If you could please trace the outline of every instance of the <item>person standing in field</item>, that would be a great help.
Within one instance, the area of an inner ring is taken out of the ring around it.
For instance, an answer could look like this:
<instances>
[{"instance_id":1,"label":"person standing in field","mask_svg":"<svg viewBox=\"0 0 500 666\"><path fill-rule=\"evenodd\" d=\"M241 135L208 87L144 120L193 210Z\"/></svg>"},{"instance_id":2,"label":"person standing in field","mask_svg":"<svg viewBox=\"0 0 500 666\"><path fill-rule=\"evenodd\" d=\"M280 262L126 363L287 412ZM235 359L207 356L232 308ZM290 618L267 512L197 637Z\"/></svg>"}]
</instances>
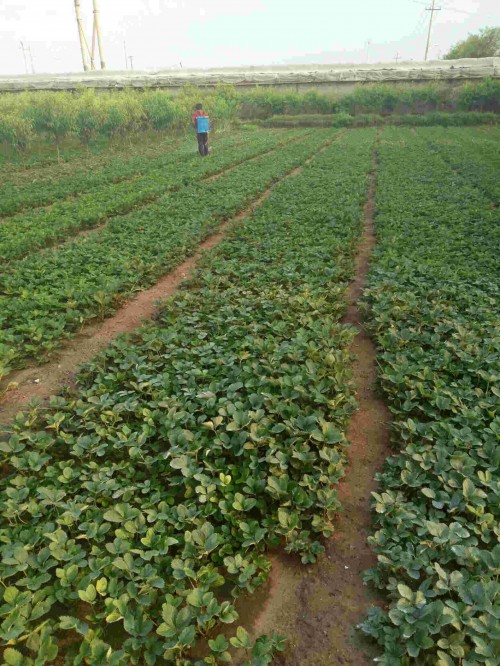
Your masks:
<instances>
[{"instance_id":1,"label":"person standing in field","mask_svg":"<svg viewBox=\"0 0 500 666\"><path fill-rule=\"evenodd\" d=\"M195 109L192 118L192 123L197 135L198 145L198 149L201 156L208 156L208 114L203 110L202 103L195 104ZM207 121L198 121L198 118L206 118Z\"/></svg>"}]
</instances>

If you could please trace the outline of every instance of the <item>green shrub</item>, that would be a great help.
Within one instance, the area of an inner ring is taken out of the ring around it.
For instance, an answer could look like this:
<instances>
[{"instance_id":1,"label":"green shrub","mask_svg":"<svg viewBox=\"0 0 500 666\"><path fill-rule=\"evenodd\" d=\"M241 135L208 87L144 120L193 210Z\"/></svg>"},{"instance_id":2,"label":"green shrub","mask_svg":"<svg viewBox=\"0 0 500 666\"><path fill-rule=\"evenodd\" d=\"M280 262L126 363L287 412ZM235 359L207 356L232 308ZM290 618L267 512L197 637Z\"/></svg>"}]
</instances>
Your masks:
<instances>
[{"instance_id":1,"label":"green shrub","mask_svg":"<svg viewBox=\"0 0 500 666\"><path fill-rule=\"evenodd\" d=\"M494 111L500 111L500 79L487 78L477 83L466 83L462 88L458 96L457 102L459 109L463 110Z\"/></svg>"},{"instance_id":2,"label":"green shrub","mask_svg":"<svg viewBox=\"0 0 500 666\"><path fill-rule=\"evenodd\" d=\"M332 113L335 107L335 102L333 98L314 91L310 91L304 94L292 91L277 90L271 87L265 88L258 87L240 94L240 117L245 119L252 118L268 118L274 115L286 115L321 114Z\"/></svg>"},{"instance_id":3,"label":"green shrub","mask_svg":"<svg viewBox=\"0 0 500 666\"><path fill-rule=\"evenodd\" d=\"M277 115L265 120L260 121L261 126L266 127L285 127L289 128L306 127L332 127L332 115L310 114L302 114L300 115Z\"/></svg>"},{"instance_id":4,"label":"green shrub","mask_svg":"<svg viewBox=\"0 0 500 666\"><path fill-rule=\"evenodd\" d=\"M28 119L20 117L12 113L0 116L0 143L4 143L8 144L10 148L18 150L25 150L32 138L32 127L31 123Z\"/></svg>"},{"instance_id":5,"label":"green shrub","mask_svg":"<svg viewBox=\"0 0 500 666\"><path fill-rule=\"evenodd\" d=\"M151 127L156 130L163 130L168 129L174 125L179 119L180 111L169 93L158 91L153 92L147 92L142 95L140 100L145 116L146 120Z\"/></svg>"},{"instance_id":6,"label":"green shrub","mask_svg":"<svg viewBox=\"0 0 500 666\"><path fill-rule=\"evenodd\" d=\"M75 99L75 105L76 109L75 118L75 130L79 137L82 144L88 146L90 142L95 136L101 128L104 122L104 112L103 105L93 89L86 89L81 91Z\"/></svg>"},{"instance_id":7,"label":"green shrub","mask_svg":"<svg viewBox=\"0 0 500 666\"><path fill-rule=\"evenodd\" d=\"M435 84L421 86L405 86L400 92L399 100L397 106L397 111L401 113L410 112L423 112L435 110L446 100L448 96L446 91Z\"/></svg>"},{"instance_id":8,"label":"green shrub","mask_svg":"<svg viewBox=\"0 0 500 666\"><path fill-rule=\"evenodd\" d=\"M355 115L362 113L373 113L384 114L393 112L400 99L400 94L394 86L383 84L367 84L358 86L352 93L341 98L338 103L338 109L343 112Z\"/></svg>"},{"instance_id":9,"label":"green shrub","mask_svg":"<svg viewBox=\"0 0 500 666\"><path fill-rule=\"evenodd\" d=\"M39 134L46 134L54 140L59 151L60 142L75 128L76 116L76 110L75 99L72 95L65 93L41 92L33 96L35 103L24 110L23 116L32 126L35 132Z\"/></svg>"},{"instance_id":10,"label":"green shrub","mask_svg":"<svg viewBox=\"0 0 500 666\"><path fill-rule=\"evenodd\" d=\"M331 125L333 127L347 127L351 125L354 119L352 115L344 112L340 112L332 116Z\"/></svg>"}]
</instances>

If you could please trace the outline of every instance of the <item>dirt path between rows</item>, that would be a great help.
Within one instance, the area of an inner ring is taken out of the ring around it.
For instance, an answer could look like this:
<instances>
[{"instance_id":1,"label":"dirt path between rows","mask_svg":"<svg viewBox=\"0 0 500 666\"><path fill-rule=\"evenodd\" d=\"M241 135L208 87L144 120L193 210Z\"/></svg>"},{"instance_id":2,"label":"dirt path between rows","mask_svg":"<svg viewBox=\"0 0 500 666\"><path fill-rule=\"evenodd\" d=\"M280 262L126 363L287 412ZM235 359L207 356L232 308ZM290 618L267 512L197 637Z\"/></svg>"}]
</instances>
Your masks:
<instances>
[{"instance_id":1,"label":"dirt path between rows","mask_svg":"<svg viewBox=\"0 0 500 666\"><path fill-rule=\"evenodd\" d=\"M285 666L363 666L371 663L376 654L372 645L362 637L356 626L364 617L368 608L380 602L362 581L362 572L375 564L376 558L367 545L367 538L371 531L370 494L376 487L374 477L389 453L389 428L390 416L387 408L375 393L376 369L375 348L364 328L357 302L364 289L370 258L375 241L373 226L376 159L374 155L367 202L364 209L365 225L355 264L355 278L348 288L346 295L348 310L342 322L354 326L358 331L352 345L352 351L356 356L352 369L359 409L352 418L347 434L350 443L346 475L339 486L339 498L344 509L335 520L335 534L326 544L326 551L317 564L305 567L295 558L282 554L274 556L270 581L251 599L245 599L240 615L242 624L253 624L253 635L277 633L289 638L287 650L276 657L273 663Z\"/></svg>"},{"instance_id":2,"label":"dirt path between rows","mask_svg":"<svg viewBox=\"0 0 500 666\"><path fill-rule=\"evenodd\" d=\"M194 254L148 289L139 293L135 298L129 301L112 316L102 322L85 325L79 333L63 344L48 363L38 366L33 366L13 372L0 384L0 397L2 393L2 386L7 389L0 401L0 424L6 424L33 399L43 400L56 393L64 386L73 383L77 369L90 360L118 336L132 331L139 327L143 321L149 319L155 314L159 300L172 295L179 287L196 265L203 253L220 243L228 227L248 216L271 194L276 185L284 179L298 174L302 170L302 166L294 169L271 185L263 194L246 208L230 220L219 225L217 231L200 244ZM309 163L317 155L342 136L343 131L319 148L313 156L305 160L304 164Z\"/></svg>"}]
</instances>

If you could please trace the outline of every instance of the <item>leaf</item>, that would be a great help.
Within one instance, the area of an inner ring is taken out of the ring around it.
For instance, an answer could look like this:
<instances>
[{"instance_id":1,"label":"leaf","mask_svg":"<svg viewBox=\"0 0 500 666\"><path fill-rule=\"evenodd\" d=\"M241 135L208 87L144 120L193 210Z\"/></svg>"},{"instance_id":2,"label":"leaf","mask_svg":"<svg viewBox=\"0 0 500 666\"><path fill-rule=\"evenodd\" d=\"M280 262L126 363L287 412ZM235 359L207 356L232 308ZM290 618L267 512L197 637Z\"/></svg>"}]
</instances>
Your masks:
<instances>
[{"instance_id":1,"label":"leaf","mask_svg":"<svg viewBox=\"0 0 500 666\"><path fill-rule=\"evenodd\" d=\"M18 651L12 648L6 648L3 654L4 663L10 666L22 666L24 659L22 654Z\"/></svg>"},{"instance_id":2,"label":"leaf","mask_svg":"<svg viewBox=\"0 0 500 666\"><path fill-rule=\"evenodd\" d=\"M103 514L103 518L108 521L111 522L122 523L123 521L123 515L114 509L110 509Z\"/></svg>"},{"instance_id":3,"label":"leaf","mask_svg":"<svg viewBox=\"0 0 500 666\"><path fill-rule=\"evenodd\" d=\"M229 646L229 643L223 635L219 634L215 639L207 641L212 652L218 653L225 652Z\"/></svg>"},{"instance_id":4,"label":"leaf","mask_svg":"<svg viewBox=\"0 0 500 666\"><path fill-rule=\"evenodd\" d=\"M84 636L88 635L89 628L87 624L81 620L77 618L70 616L61 616L59 624L60 628L64 630L74 630Z\"/></svg>"},{"instance_id":5,"label":"leaf","mask_svg":"<svg viewBox=\"0 0 500 666\"><path fill-rule=\"evenodd\" d=\"M397 587L398 591L402 597L410 601L413 599L413 591L407 586L403 584L398 584Z\"/></svg>"},{"instance_id":6,"label":"leaf","mask_svg":"<svg viewBox=\"0 0 500 666\"><path fill-rule=\"evenodd\" d=\"M236 637L231 637L230 640L231 645L236 648L250 649L251 645L250 637L247 631L241 626L239 626L236 631Z\"/></svg>"},{"instance_id":7,"label":"leaf","mask_svg":"<svg viewBox=\"0 0 500 666\"><path fill-rule=\"evenodd\" d=\"M192 606L199 608L206 606L214 595L210 592L208 592L202 588L194 588L186 597L187 602Z\"/></svg>"},{"instance_id":8,"label":"leaf","mask_svg":"<svg viewBox=\"0 0 500 666\"><path fill-rule=\"evenodd\" d=\"M191 625L192 626L185 627L181 632L178 639L179 644L188 646L192 645L195 639L196 633L195 627Z\"/></svg>"},{"instance_id":9,"label":"leaf","mask_svg":"<svg viewBox=\"0 0 500 666\"><path fill-rule=\"evenodd\" d=\"M92 604L95 600L97 595L96 594L96 589L93 584L89 584L85 590L78 590L78 594L81 600L88 603Z\"/></svg>"},{"instance_id":10,"label":"leaf","mask_svg":"<svg viewBox=\"0 0 500 666\"><path fill-rule=\"evenodd\" d=\"M10 604L14 603L19 593L18 589L15 586L11 586L4 589L3 598L6 603Z\"/></svg>"},{"instance_id":11,"label":"leaf","mask_svg":"<svg viewBox=\"0 0 500 666\"><path fill-rule=\"evenodd\" d=\"M229 624L235 622L238 618L238 614L236 610L233 605L226 601L221 604L221 609L219 612L219 620L224 623Z\"/></svg>"},{"instance_id":12,"label":"leaf","mask_svg":"<svg viewBox=\"0 0 500 666\"><path fill-rule=\"evenodd\" d=\"M106 593L108 582L106 578L102 576L96 583L96 590L100 595L104 595Z\"/></svg>"}]
</instances>

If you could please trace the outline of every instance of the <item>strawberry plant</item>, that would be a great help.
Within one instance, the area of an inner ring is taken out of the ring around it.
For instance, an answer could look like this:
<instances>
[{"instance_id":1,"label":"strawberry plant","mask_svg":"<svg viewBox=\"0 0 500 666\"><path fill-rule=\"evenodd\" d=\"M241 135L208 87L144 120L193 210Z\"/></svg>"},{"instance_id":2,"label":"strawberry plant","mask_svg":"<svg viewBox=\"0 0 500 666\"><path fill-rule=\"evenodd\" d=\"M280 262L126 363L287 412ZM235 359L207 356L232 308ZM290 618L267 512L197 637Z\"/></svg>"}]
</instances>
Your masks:
<instances>
[{"instance_id":1,"label":"strawberry plant","mask_svg":"<svg viewBox=\"0 0 500 666\"><path fill-rule=\"evenodd\" d=\"M131 338L121 338L80 371L75 389L52 398L48 406L18 416L0 448L5 474L0 486L0 507L7 520L0 533L0 571L4 583L0 635L11 659L35 659L42 630L46 647L39 664L49 663L56 648L72 664L220 664L231 660L230 646L245 651L248 666L269 665L273 652L284 648L281 637L261 637L253 644L241 626L227 640L219 627L238 622L235 599L256 589L270 574L266 548L280 544L308 564L323 550L322 539L332 533L332 517L339 506L334 487L344 472L345 427L355 406L349 376L349 347L353 331L338 322L345 309L344 289L353 272L353 258L360 233L374 133L365 130L342 137L308 164L298 176L283 180L251 216L234 225L224 242L208 254L183 291L164 302L159 318L145 326ZM225 184L212 183L219 208L232 211L247 194L302 160L315 149L322 137L255 165L227 175ZM206 639L206 657L194 657L191 652L199 637ZM206 186L205 212L213 201Z\"/></svg>"},{"instance_id":2,"label":"strawberry plant","mask_svg":"<svg viewBox=\"0 0 500 666\"><path fill-rule=\"evenodd\" d=\"M87 320L112 312L118 303L135 291L154 282L158 277L173 268L194 251L198 244L214 230L221 221L234 215L274 182L298 165L326 141L335 137L333 132L309 137L276 152L241 165L214 181L207 183L196 183L179 191L173 198L168 193L155 204L126 217L113 220L95 235L76 239L60 248L28 257L24 260L11 263L0 277L0 362L8 358L18 363L27 358L49 352L65 337ZM12 348L17 356L12 359Z\"/></svg>"},{"instance_id":3,"label":"strawberry plant","mask_svg":"<svg viewBox=\"0 0 500 666\"><path fill-rule=\"evenodd\" d=\"M139 172L134 176L109 183L96 188L76 199L56 204L49 208L29 211L4 221L1 226L0 245L0 258L6 261L19 258L54 241L63 240L79 230L92 227L114 216L125 214L137 206L145 205L171 190L175 190L229 167L233 166L280 146L283 141L294 140L295 134L285 139L262 135L256 141L230 149L233 140L219 142L218 146L224 151L216 154L213 159L200 162L196 154L185 155L184 151L166 155L152 162L142 176ZM181 157L183 166L178 165Z\"/></svg>"},{"instance_id":4,"label":"strawberry plant","mask_svg":"<svg viewBox=\"0 0 500 666\"><path fill-rule=\"evenodd\" d=\"M406 130L385 130L380 149L376 204L376 228L379 241L370 275L366 307L379 350L380 380L393 415L393 440L397 449L379 476L380 490L374 496L376 533L369 539L378 555L378 565L367 574L367 579L388 593L391 605L387 613L375 608L361 627L378 641L385 651L378 661L386 666L411 664L432 665L494 666L499 663L500 572L499 487L498 483L500 419L498 413L500 386L498 311L499 298L498 261L500 242L498 213L480 183L469 179L470 144L451 146L436 130L413 134ZM476 157L485 170L490 167Z\"/></svg>"},{"instance_id":5,"label":"strawberry plant","mask_svg":"<svg viewBox=\"0 0 500 666\"><path fill-rule=\"evenodd\" d=\"M29 183L23 185L12 173L10 180L6 179L1 189L0 215L11 216L23 210L32 209L92 191L97 191L108 184L131 180L155 170L161 170L175 163L179 166L179 162L197 164L193 148L193 137L190 135L181 142L175 139L169 143L162 142L157 151L150 147L144 154L135 147L133 154L106 162L101 166L101 161L95 160L96 166L91 164L82 170L72 165L71 175L63 178L40 173L35 179L32 175ZM281 133L270 135L263 133L251 137L252 146L256 149L260 146L272 147L275 142L285 141L301 134L280 131ZM211 142L216 148L216 152L247 144L250 137L240 137L236 135L220 138L216 135ZM113 192L109 196L117 196Z\"/></svg>"}]
</instances>

